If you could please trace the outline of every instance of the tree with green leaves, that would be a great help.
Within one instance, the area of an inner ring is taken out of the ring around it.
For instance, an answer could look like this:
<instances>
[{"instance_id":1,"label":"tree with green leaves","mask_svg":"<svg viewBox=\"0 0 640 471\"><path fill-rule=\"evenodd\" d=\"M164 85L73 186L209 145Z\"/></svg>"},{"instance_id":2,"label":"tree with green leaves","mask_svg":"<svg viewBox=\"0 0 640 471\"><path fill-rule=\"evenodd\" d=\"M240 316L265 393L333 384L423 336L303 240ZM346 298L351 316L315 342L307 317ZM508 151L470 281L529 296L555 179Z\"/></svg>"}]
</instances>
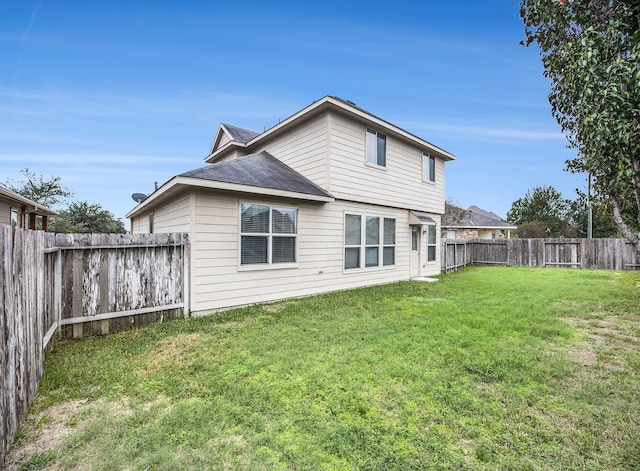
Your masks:
<instances>
[{"instance_id":1,"label":"tree with green leaves","mask_svg":"<svg viewBox=\"0 0 640 471\"><path fill-rule=\"evenodd\" d=\"M448 197L445 202L445 212L442 218L442 226L454 226L461 223L466 215L466 210L458 206L458 204Z\"/></svg>"},{"instance_id":2,"label":"tree with green leaves","mask_svg":"<svg viewBox=\"0 0 640 471\"><path fill-rule=\"evenodd\" d=\"M526 192L524 197L515 201L507 214L507 222L518 226L517 235L521 237L570 237L574 235L572 229L569 212L570 206L570 201L563 198L560 192L551 186L539 186Z\"/></svg>"},{"instance_id":3,"label":"tree with green leaves","mask_svg":"<svg viewBox=\"0 0 640 471\"><path fill-rule=\"evenodd\" d=\"M570 202L570 211L571 217L574 227L575 237L586 238L588 234L589 215L588 217L589 203L591 206L591 214L592 237L597 238L621 237L620 230L613 219L606 200L596 199L591 197L589 202L586 193L576 189L577 195L577 199Z\"/></svg>"},{"instance_id":4,"label":"tree with green leaves","mask_svg":"<svg viewBox=\"0 0 640 471\"><path fill-rule=\"evenodd\" d=\"M640 255L640 240L636 232L640 229L640 0L522 0L520 10L525 27L526 45L535 43L540 47L545 76L551 80L551 91L549 97L553 114L568 138L570 145L578 151L578 157L567 162L568 171L589 173L592 177L596 194L607 200L615 221L623 235L631 242Z\"/></svg>"},{"instance_id":5,"label":"tree with green leaves","mask_svg":"<svg viewBox=\"0 0 640 471\"><path fill-rule=\"evenodd\" d=\"M50 225L49 231L59 233L126 233L125 227L122 221L115 218L113 214L109 211L104 209L100 204L92 204L85 201L81 202L73 202L65 209L59 212Z\"/></svg>"},{"instance_id":6,"label":"tree with green leaves","mask_svg":"<svg viewBox=\"0 0 640 471\"><path fill-rule=\"evenodd\" d=\"M8 189L22 196L47 207L51 208L62 203L67 199L73 196L73 192L62 185L60 176L52 176L47 179L25 167L20 172L25 179L18 181L7 179L5 184Z\"/></svg>"},{"instance_id":7,"label":"tree with green leaves","mask_svg":"<svg viewBox=\"0 0 640 471\"><path fill-rule=\"evenodd\" d=\"M52 218L48 228L49 232L66 233L126 233L124 223L99 204L92 204L85 202L72 202L64 209L58 211L58 215ZM48 207L52 207L64 203L67 198L73 197L73 192L63 186L60 176L52 176L48 179L26 168L20 171L25 180L19 181L6 180L7 188L31 200Z\"/></svg>"}]
</instances>

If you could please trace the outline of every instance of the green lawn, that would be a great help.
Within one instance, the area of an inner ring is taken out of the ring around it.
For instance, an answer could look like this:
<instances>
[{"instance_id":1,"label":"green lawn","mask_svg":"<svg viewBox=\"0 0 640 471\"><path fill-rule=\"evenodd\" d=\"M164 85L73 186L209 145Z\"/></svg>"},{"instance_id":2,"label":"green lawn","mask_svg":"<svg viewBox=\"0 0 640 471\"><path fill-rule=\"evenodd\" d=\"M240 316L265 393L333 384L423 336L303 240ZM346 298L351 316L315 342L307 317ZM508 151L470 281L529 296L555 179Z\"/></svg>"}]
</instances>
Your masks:
<instances>
[{"instance_id":1,"label":"green lawn","mask_svg":"<svg viewBox=\"0 0 640 471\"><path fill-rule=\"evenodd\" d=\"M130 332L78 342L58 343L47 361L39 395L16 445L17 450L33 448L19 469L125 469L376 470L471 469L556 470L640 469L640 272L624 272L551 269L473 268L441 277L437 283L405 282L229 311L206 318L173 321Z\"/></svg>"}]
</instances>

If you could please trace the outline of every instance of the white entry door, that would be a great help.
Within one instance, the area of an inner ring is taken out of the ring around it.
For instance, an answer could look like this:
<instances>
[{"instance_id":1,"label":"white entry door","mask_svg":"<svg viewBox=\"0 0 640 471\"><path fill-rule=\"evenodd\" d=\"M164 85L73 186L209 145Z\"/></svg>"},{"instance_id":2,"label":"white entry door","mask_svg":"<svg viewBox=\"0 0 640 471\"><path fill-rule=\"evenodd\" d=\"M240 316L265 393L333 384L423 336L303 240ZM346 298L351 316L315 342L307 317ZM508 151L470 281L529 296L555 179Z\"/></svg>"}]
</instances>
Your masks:
<instances>
[{"instance_id":1,"label":"white entry door","mask_svg":"<svg viewBox=\"0 0 640 471\"><path fill-rule=\"evenodd\" d=\"M411 229L411 259L410 276L415 277L420 276L420 249L421 245L420 241L421 237L421 232L420 227L413 226Z\"/></svg>"}]
</instances>

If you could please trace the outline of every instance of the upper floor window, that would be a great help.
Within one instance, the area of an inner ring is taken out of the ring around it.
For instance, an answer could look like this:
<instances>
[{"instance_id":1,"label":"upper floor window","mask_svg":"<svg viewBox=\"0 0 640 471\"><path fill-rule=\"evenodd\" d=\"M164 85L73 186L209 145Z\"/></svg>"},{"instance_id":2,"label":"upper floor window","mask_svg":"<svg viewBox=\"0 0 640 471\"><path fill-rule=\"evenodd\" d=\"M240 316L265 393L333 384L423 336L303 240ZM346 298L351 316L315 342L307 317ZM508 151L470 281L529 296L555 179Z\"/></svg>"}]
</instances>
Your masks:
<instances>
[{"instance_id":1,"label":"upper floor window","mask_svg":"<svg viewBox=\"0 0 640 471\"><path fill-rule=\"evenodd\" d=\"M386 167L386 136L374 130L367 128L366 133L366 153L367 163L383 167Z\"/></svg>"},{"instance_id":2,"label":"upper floor window","mask_svg":"<svg viewBox=\"0 0 640 471\"><path fill-rule=\"evenodd\" d=\"M296 263L297 223L297 209L293 208L277 207L264 204L241 203L241 265L260 264L266 265L284 263Z\"/></svg>"},{"instance_id":3,"label":"upper floor window","mask_svg":"<svg viewBox=\"0 0 640 471\"><path fill-rule=\"evenodd\" d=\"M422 165L423 181L428 182L435 182L435 157L428 154L422 154Z\"/></svg>"}]
</instances>

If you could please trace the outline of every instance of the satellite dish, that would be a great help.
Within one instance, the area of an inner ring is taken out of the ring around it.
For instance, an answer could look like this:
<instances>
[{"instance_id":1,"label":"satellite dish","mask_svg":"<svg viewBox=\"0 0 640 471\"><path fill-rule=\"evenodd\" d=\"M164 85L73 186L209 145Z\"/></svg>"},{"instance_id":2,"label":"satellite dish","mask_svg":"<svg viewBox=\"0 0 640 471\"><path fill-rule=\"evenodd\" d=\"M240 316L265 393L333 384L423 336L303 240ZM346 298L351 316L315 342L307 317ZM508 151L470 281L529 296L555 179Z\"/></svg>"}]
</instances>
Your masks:
<instances>
[{"instance_id":1,"label":"satellite dish","mask_svg":"<svg viewBox=\"0 0 640 471\"><path fill-rule=\"evenodd\" d=\"M131 196L133 200L139 203L143 202L146 198L147 200L147 195L146 195L142 193L133 193Z\"/></svg>"}]
</instances>

